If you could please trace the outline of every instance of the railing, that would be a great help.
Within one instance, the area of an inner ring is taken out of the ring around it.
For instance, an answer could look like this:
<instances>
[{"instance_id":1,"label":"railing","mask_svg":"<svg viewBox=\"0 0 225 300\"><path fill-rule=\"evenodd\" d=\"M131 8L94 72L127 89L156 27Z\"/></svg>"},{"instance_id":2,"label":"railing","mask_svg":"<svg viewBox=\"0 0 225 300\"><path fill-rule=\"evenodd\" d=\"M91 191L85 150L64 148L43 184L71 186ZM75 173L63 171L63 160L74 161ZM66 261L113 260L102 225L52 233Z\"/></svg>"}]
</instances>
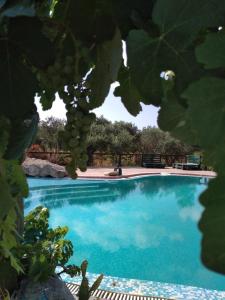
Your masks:
<instances>
[{"instance_id":1,"label":"railing","mask_svg":"<svg viewBox=\"0 0 225 300\"><path fill-rule=\"evenodd\" d=\"M142 166L142 155L147 153L123 153L119 154L109 153L95 153L89 156L88 165L92 167L113 167L120 163L123 167L134 166ZM28 151L27 154L28 157L43 159L48 160L48 161L62 165L66 165L71 159L70 152L64 151L57 152L51 151L42 152L40 151ZM187 162L186 154L160 154L160 158L162 162L166 164L166 166L172 166L176 162L183 163ZM155 153L150 155L156 155Z\"/></svg>"}]
</instances>

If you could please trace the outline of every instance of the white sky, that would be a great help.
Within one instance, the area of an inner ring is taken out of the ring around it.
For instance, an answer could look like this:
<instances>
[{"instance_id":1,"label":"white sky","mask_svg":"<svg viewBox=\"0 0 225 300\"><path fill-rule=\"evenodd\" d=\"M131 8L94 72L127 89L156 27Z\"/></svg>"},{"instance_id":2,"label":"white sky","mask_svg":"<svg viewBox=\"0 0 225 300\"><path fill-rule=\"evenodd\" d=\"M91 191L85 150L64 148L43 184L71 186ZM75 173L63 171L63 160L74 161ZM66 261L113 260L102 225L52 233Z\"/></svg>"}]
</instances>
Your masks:
<instances>
[{"instance_id":1,"label":"white sky","mask_svg":"<svg viewBox=\"0 0 225 300\"><path fill-rule=\"evenodd\" d=\"M103 115L106 119L113 121L124 121L133 123L140 129L149 125L153 126L157 126L158 108L151 105L146 105L142 104L142 110L137 117L133 117L133 116L129 114L123 105L119 97L114 97L113 92L114 86L110 92L104 103L101 107L94 110L97 116ZM53 116L58 118L65 119L66 117L66 112L64 104L62 100L57 97L51 109L47 111L43 111L39 102L36 98L36 103L41 120L45 119L47 117Z\"/></svg>"}]
</instances>

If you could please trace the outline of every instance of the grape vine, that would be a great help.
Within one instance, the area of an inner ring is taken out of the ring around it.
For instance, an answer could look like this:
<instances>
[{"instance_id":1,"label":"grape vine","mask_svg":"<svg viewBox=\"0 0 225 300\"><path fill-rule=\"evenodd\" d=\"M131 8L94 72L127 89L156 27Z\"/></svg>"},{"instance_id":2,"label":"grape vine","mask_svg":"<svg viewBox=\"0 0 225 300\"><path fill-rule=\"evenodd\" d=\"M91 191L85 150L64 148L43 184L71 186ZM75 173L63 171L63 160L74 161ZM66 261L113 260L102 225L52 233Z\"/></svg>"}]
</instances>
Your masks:
<instances>
[{"instance_id":1,"label":"grape vine","mask_svg":"<svg viewBox=\"0 0 225 300\"><path fill-rule=\"evenodd\" d=\"M225 85L224 81L225 51L225 2L220 0L130 0L74 0L12 1L0 1L0 93L1 97L0 114L0 182L1 192L0 231L1 261L10 257L8 250L13 255L14 242L10 235L22 214L15 214L15 207L18 207L19 199L27 193L19 164L26 148L34 137L38 120L36 109L34 103L34 96L39 95L43 108L50 109L57 93L65 104L67 111L67 123L63 138L72 155L72 161L67 167L68 173L75 179L77 169L84 171L86 167L86 138L91 124L95 118L92 110L102 105L113 82L118 81L120 85L115 91L115 96L120 96L124 105L131 114L136 115L141 111L141 103L157 105L160 109L158 122L161 129L168 131L186 143L197 145L203 150L205 162L217 172L217 178L212 181L200 200L205 209L199 224L202 235L202 262L212 270L225 274L224 235L225 196L224 151L225 143L223 135L224 127L224 109ZM127 66L122 62L122 38L126 45ZM161 74L170 75L166 77Z\"/></svg>"}]
</instances>

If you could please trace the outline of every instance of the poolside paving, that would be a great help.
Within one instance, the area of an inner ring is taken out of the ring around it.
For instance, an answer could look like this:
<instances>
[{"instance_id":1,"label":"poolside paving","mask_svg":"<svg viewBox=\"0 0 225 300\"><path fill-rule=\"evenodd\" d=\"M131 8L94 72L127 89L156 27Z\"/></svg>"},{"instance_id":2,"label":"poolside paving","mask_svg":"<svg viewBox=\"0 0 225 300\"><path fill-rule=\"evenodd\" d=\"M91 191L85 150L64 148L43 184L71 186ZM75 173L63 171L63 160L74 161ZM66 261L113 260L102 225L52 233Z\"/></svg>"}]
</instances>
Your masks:
<instances>
[{"instance_id":1,"label":"poolside paving","mask_svg":"<svg viewBox=\"0 0 225 300\"><path fill-rule=\"evenodd\" d=\"M110 179L127 178L142 175L150 175L163 174L168 175L166 174L179 175L201 176L204 176L215 177L216 173L212 171L198 170L186 170L171 168L165 168L161 169L157 168L153 168L133 167L123 167L122 169L123 175L121 176L107 176L106 174L113 171L113 168L95 168L89 167L86 172L84 172L78 171L78 177L81 178L101 178Z\"/></svg>"}]
</instances>

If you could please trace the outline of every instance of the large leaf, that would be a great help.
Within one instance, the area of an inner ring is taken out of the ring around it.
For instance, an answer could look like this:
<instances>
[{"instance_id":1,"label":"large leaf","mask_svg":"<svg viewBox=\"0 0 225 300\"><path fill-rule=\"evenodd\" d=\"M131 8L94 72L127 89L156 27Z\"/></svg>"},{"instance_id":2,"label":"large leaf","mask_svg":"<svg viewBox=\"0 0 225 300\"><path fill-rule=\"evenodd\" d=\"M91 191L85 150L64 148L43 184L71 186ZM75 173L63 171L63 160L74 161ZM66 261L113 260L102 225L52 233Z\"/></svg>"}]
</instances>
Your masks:
<instances>
[{"instance_id":1,"label":"large leaf","mask_svg":"<svg viewBox=\"0 0 225 300\"><path fill-rule=\"evenodd\" d=\"M55 10L54 17L61 19L66 17L67 24L69 25L71 32L74 36L76 40L81 40L85 45L92 46L94 42L100 43L106 40L110 40L113 36L115 31L116 26L112 12L111 4L111 0L98 1L96 0L74 0L69 2L65 1L58 1ZM64 11L64 13L61 12Z\"/></svg>"},{"instance_id":2,"label":"large leaf","mask_svg":"<svg viewBox=\"0 0 225 300\"><path fill-rule=\"evenodd\" d=\"M138 114L142 109L140 102L141 98L140 94L136 88L132 83L129 71L129 69L124 66L122 66L119 72L118 79L120 86L116 87L114 93L115 97L121 97L121 100L124 105L130 114L137 116Z\"/></svg>"},{"instance_id":3,"label":"large leaf","mask_svg":"<svg viewBox=\"0 0 225 300\"><path fill-rule=\"evenodd\" d=\"M209 184L208 188L200 197L201 204L206 206L199 224L199 227L203 234L202 245L202 250L201 255L203 263L210 269L220 273L225 274L225 237L224 233L225 225L225 187L224 189L225 176L220 174L217 178L212 180Z\"/></svg>"},{"instance_id":4,"label":"large leaf","mask_svg":"<svg viewBox=\"0 0 225 300\"><path fill-rule=\"evenodd\" d=\"M120 28L123 39L126 39L128 34L130 30L139 28L139 25L141 25L141 28L147 26L149 20L152 14L152 12L153 6L156 1L157 0L122 0L124 1L118 0L113 0L112 3L115 17ZM136 24L134 17L135 16L139 17L138 18L138 24Z\"/></svg>"},{"instance_id":5,"label":"large leaf","mask_svg":"<svg viewBox=\"0 0 225 300\"><path fill-rule=\"evenodd\" d=\"M224 101L225 97L225 80L211 77L207 77L193 83L182 95L188 100L189 107L187 111L192 123L192 129L198 134L199 144L204 150L204 157L209 165L213 166L215 170L218 174L218 178L209 183L209 187L200 198L201 202L206 208L200 221L200 228L203 234L202 245L202 259L205 265L211 269L221 273L225 274L225 241L224 237L225 219L225 201L224 197L225 193L225 164L224 159L225 139L224 135L225 121Z\"/></svg>"},{"instance_id":6,"label":"large leaf","mask_svg":"<svg viewBox=\"0 0 225 300\"><path fill-rule=\"evenodd\" d=\"M225 35L223 31L220 32L208 34L204 43L199 46L196 48L196 52L197 60L201 63L203 63L206 69L212 69L216 68L225 67Z\"/></svg>"},{"instance_id":7,"label":"large leaf","mask_svg":"<svg viewBox=\"0 0 225 300\"><path fill-rule=\"evenodd\" d=\"M12 160L19 159L23 156L25 149L29 147L34 139L36 135L38 127L39 117L38 113L32 113L34 114L28 116L24 121L20 119L12 121L11 126L10 138L7 149L4 156L5 159L10 159Z\"/></svg>"},{"instance_id":8,"label":"large leaf","mask_svg":"<svg viewBox=\"0 0 225 300\"><path fill-rule=\"evenodd\" d=\"M21 57L18 52L7 40L2 40L4 41L0 41L0 75L1 79L0 90L0 113L12 119L23 117L28 113L30 113L33 109L34 102L34 98L35 94L39 88L36 78L29 68L25 65Z\"/></svg>"},{"instance_id":9,"label":"large leaf","mask_svg":"<svg viewBox=\"0 0 225 300\"><path fill-rule=\"evenodd\" d=\"M127 41L128 64L130 68L132 79L144 99L145 103L149 103L159 105L163 94L160 76L162 71L171 70L176 74L176 86L179 92L185 89L191 81L198 79L202 72L200 68L196 62L193 48L191 44L195 39L202 27L211 26L217 26L222 21L225 8L225 3L217 0L206 1L204 0L198 1L192 0L188 1L182 0L158 0L153 11L153 21L158 27L160 32L156 37L149 34L143 30L134 30L130 32Z\"/></svg>"},{"instance_id":10,"label":"large leaf","mask_svg":"<svg viewBox=\"0 0 225 300\"><path fill-rule=\"evenodd\" d=\"M2 169L2 161L0 161L0 182L1 198L0 203L1 207L0 212L0 223L2 220L8 213L13 206L14 204L14 200L11 195L10 187L9 186L3 177L2 171L3 172L5 171L3 170Z\"/></svg>"},{"instance_id":11,"label":"large leaf","mask_svg":"<svg viewBox=\"0 0 225 300\"><path fill-rule=\"evenodd\" d=\"M143 102L147 104L150 103L155 105L159 105L163 95L162 80L160 76L163 71L172 70L176 75L176 84L181 90L185 88L191 80L192 81L201 74L201 71L195 60L195 55L193 49L186 50L179 53L165 42L157 38L151 38L144 30L132 30L127 41L128 64L130 68L131 79L138 89L141 94Z\"/></svg>"},{"instance_id":12,"label":"large leaf","mask_svg":"<svg viewBox=\"0 0 225 300\"><path fill-rule=\"evenodd\" d=\"M118 72L121 65L122 59L122 43L120 33L118 29L117 29L114 36L112 40L104 42L97 47L97 58L96 65L87 79L88 85L91 90L90 101L90 108L95 108L101 106L109 92L110 86L117 78Z\"/></svg>"},{"instance_id":13,"label":"large leaf","mask_svg":"<svg viewBox=\"0 0 225 300\"><path fill-rule=\"evenodd\" d=\"M35 66L39 68L44 68L49 65L53 63L55 58L55 49L53 45L47 37L43 33L43 23L39 19L35 17L31 18L27 17L17 17L10 20L9 32L8 34L10 42L16 49L22 53L20 54L26 55L30 63Z\"/></svg>"},{"instance_id":14,"label":"large leaf","mask_svg":"<svg viewBox=\"0 0 225 300\"><path fill-rule=\"evenodd\" d=\"M183 93L183 97L188 98L188 113L191 119L193 128L198 134L200 146L207 151L206 154L208 158L214 166L218 169L222 171L224 166L221 162L221 160L224 155L225 142L225 138L223 134L225 126L225 113L224 109L225 89L225 80L217 78L210 77L206 77L190 85L188 89Z\"/></svg>"},{"instance_id":15,"label":"large leaf","mask_svg":"<svg viewBox=\"0 0 225 300\"><path fill-rule=\"evenodd\" d=\"M199 32L202 28L213 27L217 27L224 23L225 2L218 0L197 0L158 0L154 8L152 17L155 24L159 26L161 34L161 39L165 41L173 48L177 50L183 49L189 45L196 37Z\"/></svg>"}]
</instances>

